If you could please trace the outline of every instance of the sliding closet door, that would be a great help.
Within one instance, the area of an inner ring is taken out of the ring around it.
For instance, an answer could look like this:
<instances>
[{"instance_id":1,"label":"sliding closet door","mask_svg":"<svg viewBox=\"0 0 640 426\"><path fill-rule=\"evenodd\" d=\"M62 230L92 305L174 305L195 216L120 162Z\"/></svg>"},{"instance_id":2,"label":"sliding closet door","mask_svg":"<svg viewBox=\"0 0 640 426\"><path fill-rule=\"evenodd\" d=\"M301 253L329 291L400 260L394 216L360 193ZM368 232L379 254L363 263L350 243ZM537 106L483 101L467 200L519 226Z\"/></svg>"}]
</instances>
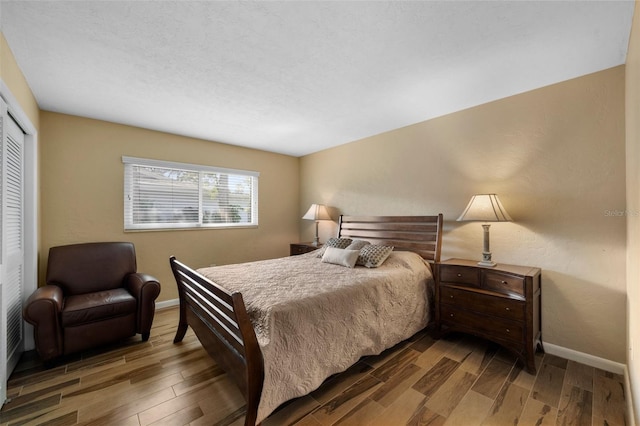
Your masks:
<instances>
[{"instance_id":1,"label":"sliding closet door","mask_svg":"<svg viewBox=\"0 0 640 426\"><path fill-rule=\"evenodd\" d=\"M2 145L0 150L2 178L0 189L0 206L1 226L0 233L2 241L0 252L1 322L1 336L0 340L2 360L0 387L0 403L6 399L6 380L16 365L23 350L24 342L24 332L21 312L24 289L24 133L7 112L6 107L3 103L0 107L2 113L0 127Z\"/></svg>"}]
</instances>

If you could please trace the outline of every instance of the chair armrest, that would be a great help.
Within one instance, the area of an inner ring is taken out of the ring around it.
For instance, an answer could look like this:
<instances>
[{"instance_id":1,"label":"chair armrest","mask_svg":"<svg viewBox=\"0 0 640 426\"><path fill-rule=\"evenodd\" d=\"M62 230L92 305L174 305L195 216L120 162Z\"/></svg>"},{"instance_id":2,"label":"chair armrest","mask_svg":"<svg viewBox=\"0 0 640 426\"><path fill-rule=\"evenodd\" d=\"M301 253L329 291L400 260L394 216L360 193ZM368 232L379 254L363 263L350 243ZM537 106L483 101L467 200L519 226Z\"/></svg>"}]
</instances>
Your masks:
<instances>
[{"instance_id":1,"label":"chair armrest","mask_svg":"<svg viewBox=\"0 0 640 426\"><path fill-rule=\"evenodd\" d=\"M142 334L144 338L148 338L152 324L155 311L155 301L159 294L161 288L160 284L156 278L150 275L142 273L134 273L127 276L127 285L130 292L138 301L137 311L136 332Z\"/></svg>"},{"instance_id":2,"label":"chair armrest","mask_svg":"<svg viewBox=\"0 0 640 426\"><path fill-rule=\"evenodd\" d=\"M63 293L60 287L53 285L46 285L39 288L27 299L23 312L23 317L26 321L34 326L34 338L37 351L41 358L46 361L56 357L63 353L63 349L62 334L60 322L60 315L63 305Z\"/></svg>"}]
</instances>

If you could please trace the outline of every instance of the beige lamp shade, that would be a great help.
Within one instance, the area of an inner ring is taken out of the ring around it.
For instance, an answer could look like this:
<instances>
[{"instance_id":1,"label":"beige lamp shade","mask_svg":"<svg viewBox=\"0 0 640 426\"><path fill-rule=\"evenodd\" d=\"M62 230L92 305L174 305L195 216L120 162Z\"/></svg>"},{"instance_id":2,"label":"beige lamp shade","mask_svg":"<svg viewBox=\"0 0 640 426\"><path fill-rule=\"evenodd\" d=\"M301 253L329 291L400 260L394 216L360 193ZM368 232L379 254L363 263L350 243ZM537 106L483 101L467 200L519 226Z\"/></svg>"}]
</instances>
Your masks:
<instances>
[{"instance_id":1,"label":"beige lamp shade","mask_svg":"<svg viewBox=\"0 0 640 426\"><path fill-rule=\"evenodd\" d=\"M512 221L496 194L480 194L472 196L472 197L464 211L456 221L474 221L493 222Z\"/></svg>"},{"instance_id":2,"label":"beige lamp shade","mask_svg":"<svg viewBox=\"0 0 640 426\"><path fill-rule=\"evenodd\" d=\"M502 205L496 194L480 194L472 196L467 206L457 221L471 221L494 222L513 221ZM478 263L479 266L492 267L496 266L496 263L492 261L492 255L490 249L490 239L489 232L490 224L482 223L484 240L482 257L484 259Z\"/></svg>"},{"instance_id":3,"label":"beige lamp shade","mask_svg":"<svg viewBox=\"0 0 640 426\"><path fill-rule=\"evenodd\" d=\"M302 218L308 220L332 220L325 206L321 204L312 204L311 206Z\"/></svg>"}]
</instances>

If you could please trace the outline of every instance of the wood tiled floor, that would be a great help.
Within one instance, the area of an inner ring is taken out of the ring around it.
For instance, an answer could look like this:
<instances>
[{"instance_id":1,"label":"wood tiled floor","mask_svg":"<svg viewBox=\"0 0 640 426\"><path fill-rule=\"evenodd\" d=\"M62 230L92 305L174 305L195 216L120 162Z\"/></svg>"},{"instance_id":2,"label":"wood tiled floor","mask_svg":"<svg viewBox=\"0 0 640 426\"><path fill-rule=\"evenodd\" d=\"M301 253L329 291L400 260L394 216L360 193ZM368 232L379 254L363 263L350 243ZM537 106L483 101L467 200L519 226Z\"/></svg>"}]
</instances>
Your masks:
<instances>
[{"instance_id":1,"label":"wood tiled floor","mask_svg":"<svg viewBox=\"0 0 640 426\"><path fill-rule=\"evenodd\" d=\"M287 403L263 422L263 426L286 425L463 425L625 425L624 377L550 355L537 354L538 375L534 376L526 373L510 354L489 342L463 335L453 335L443 340L434 340L424 331L380 355L364 358L347 371L328 380L315 392ZM33 353L26 353L9 381L8 392L10 400L0 411L0 425L239 425L243 423L244 401L235 387L204 351L190 330L181 345L172 343L178 318L176 307L157 311L150 341L141 343L139 336L116 346L70 358L46 371Z\"/></svg>"}]
</instances>

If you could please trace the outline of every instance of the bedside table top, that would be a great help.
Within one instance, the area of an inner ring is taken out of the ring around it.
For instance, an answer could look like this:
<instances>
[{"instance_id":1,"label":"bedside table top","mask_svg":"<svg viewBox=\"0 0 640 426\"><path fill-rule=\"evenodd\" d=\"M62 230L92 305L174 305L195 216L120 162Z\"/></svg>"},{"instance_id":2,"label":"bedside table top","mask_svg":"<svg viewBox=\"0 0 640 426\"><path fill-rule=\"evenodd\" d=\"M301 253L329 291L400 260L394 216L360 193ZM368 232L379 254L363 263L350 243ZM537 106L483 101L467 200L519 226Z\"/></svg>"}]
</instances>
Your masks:
<instances>
[{"instance_id":1,"label":"bedside table top","mask_svg":"<svg viewBox=\"0 0 640 426\"><path fill-rule=\"evenodd\" d=\"M488 270L493 270L507 272L519 275L532 275L540 272L540 268L528 266L504 264L498 263L495 267L490 267L478 265L478 261L473 260L454 258L443 261L439 264L447 265L451 265L473 267L480 268Z\"/></svg>"},{"instance_id":2,"label":"bedside table top","mask_svg":"<svg viewBox=\"0 0 640 426\"><path fill-rule=\"evenodd\" d=\"M313 245L313 242L298 242L294 243L289 243L292 245L303 246L308 247L321 248L323 244L321 243L320 242L317 246Z\"/></svg>"}]
</instances>

